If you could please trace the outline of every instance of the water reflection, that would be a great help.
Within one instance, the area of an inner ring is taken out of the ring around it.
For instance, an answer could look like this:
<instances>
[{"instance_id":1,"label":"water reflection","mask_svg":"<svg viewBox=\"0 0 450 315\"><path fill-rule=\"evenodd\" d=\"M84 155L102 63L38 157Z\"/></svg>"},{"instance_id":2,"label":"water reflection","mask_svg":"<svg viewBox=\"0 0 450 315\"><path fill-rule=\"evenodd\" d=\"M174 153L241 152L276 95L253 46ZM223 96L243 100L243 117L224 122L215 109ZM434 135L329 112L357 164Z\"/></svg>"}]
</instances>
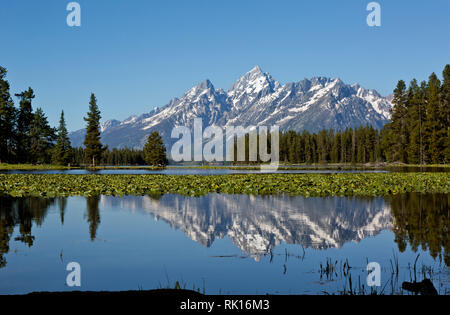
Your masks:
<instances>
[{"instance_id":1,"label":"water reflection","mask_svg":"<svg viewBox=\"0 0 450 315\"><path fill-rule=\"evenodd\" d=\"M449 205L450 195L446 194L408 194L389 197L394 225L395 241L397 244L400 252L404 252L408 243L415 252L421 247L424 250L428 250L431 256L435 259L438 255L442 255L447 266L450 266L449 247L450 208Z\"/></svg>"},{"instance_id":2,"label":"water reflection","mask_svg":"<svg viewBox=\"0 0 450 315\"><path fill-rule=\"evenodd\" d=\"M282 243L300 245L304 248L324 249L331 248L339 248L349 241L358 242L367 237L376 235L384 230L392 230L395 234L395 241L400 252L404 251L409 243L413 251L428 250L433 258L442 257L448 267L450 265L449 252L449 195L441 194L408 194L392 196L385 198L350 198L342 197L312 198L281 196L263 196L212 194L203 197L193 198L176 195L165 195L159 198L144 196L140 197L128 196L122 198L102 196L87 197L84 217L89 227L89 239L94 242L101 222L100 207L109 207L146 213L166 222L174 229L182 230L189 238L209 248L216 239L228 238L243 252L259 261L261 256L272 252L274 248ZM13 239L24 243L29 247L33 246L35 238L32 233L32 225L41 226L47 215L49 207L54 206L58 208L61 225L63 225L67 209L68 198L24 198L0 197L0 268L6 266L5 254L9 252L9 247L15 227L18 227L19 235Z\"/></svg>"},{"instance_id":3,"label":"water reflection","mask_svg":"<svg viewBox=\"0 0 450 315\"><path fill-rule=\"evenodd\" d=\"M100 219L99 204L100 196L91 196L86 198L86 202L87 212L86 217L89 224L89 228L90 238L92 241L95 240L98 228L101 220Z\"/></svg>"},{"instance_id":4,"label":"water reflection","mask_svg":"<svg viewBox=\"0 0 450 315\"><path fill-rule=\"evenodd\" d=\"M31 197L17 198L6 196L0 197L0 268L5 267L7 262L3 256L9 252L10 239L13 234L15 227L19 227L19 234L13 241L19 241L25 244L29 247L33 246L35 238L32 234L33 222L37 227L43 224L49 208L57 203L59 211L61 225L64 225L64 219L67 206L68 198L61 197L55 198L47 198ZM89 225L89 231L91 240L95 240L100 221L99 202L100 196L86 197L86 212L85 217Z\"/></svg>"},{"instance_id":5,"label":"water reflection","mask_svg":"<svg viewBox=\"0 0 450 315\"><path fill-rule=\"evenodd\" d=\"M47 213L47 209L56 201L53 199L33 198L35 197L25 198L1 197L0 200L0 268L6 266L6 261L3 256L3 255L9 252L9 247L10 239L15 227L18 226L20 235L15 238L15 241L19 241L25 243L30 247L33 245L35 237L32 234L33 221L38 226L42 225L43 222Z\"/></svg>"},{"instance_id":6,"label":"water reflection","mask_svg":"<svg viewBox=\"0 0 450 315\"><path fill-rule=\"evenodd\" d=\"M220 239L227 237L245 253L257 257L268 253L281 243L298 244L305 248L309 247L317 249L338 248L348 241L359 241L366 237L375 235L381 231L391 227L391 218L388 206L382 198L372 198L368 199L335 197L325 198L312 198L281 196L263 196L211 194L204 197L194 198L183 197L178 195L166 195L158 200L148 197L137 198L133 197L116 198L101 196L101 203L106 206L146 212L158 219L166 221L172 228L181 230L193 240L202 244L207 247L211 246L215 239Z\"/></svg>"}]
</instances>

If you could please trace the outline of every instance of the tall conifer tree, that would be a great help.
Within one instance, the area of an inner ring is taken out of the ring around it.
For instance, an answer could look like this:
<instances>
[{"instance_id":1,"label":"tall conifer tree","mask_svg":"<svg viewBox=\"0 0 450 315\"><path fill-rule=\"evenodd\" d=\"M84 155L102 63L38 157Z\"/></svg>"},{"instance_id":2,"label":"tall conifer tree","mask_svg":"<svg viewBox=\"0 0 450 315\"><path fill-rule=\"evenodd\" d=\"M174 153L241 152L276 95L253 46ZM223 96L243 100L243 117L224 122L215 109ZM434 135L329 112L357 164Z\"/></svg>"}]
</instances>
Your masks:
<instances>
[{"instance_id":1,"label":"tall conifer tree","mask_svg":"<svg viewBox=\"0 0 450 315\"><path fill-rule=\"evenodd\" d=\"M57 136L57 141L54 149L53 156L53 163L61 165L67 165L71 160L71 154L72 150L64 116L64 110L61 113L60 119Z\"/></svg>"},{"instance_id":2,"label":"tall conifer tree","mask_svg":"<svg viewBox=\"0 0 450 315\"><path fill-rule=\"evenodd\" d=\"M101 141L100 130L100 120L101 118L100 111L97 105L97 101L94 93L91 93L89 111L84 119L87 123L85 140L84 141L86 159L91 162L91 165L94 166L100 162L101 155L106 148L102 145Z\"/></svg>"},{"instance_id":3,"label":"tall conifer tree","mask_svg":"<svg viewBox=\"0 0 450 315\"><path fill-rule=\"evenodd\" d=\"M0 66L0 163L5 162L12 161L13 146L14 136L14 129L16 113L12 99L10 95L10 87L9 83L5 78L7 73L6 69Z\"/></svg>"},{"instance_id":4,"label":"tall conifer tree","mask_svg":"<svg viewBox=\"0 0 450 315\"><path fill-rule=\"evenodd\" d=\"M437 163L441 162L442 150L441 128L440 119L441 121L440 112L440 92L441 88L440 81L433 72L429 77L426 94L426 114L427 118L424 127L426 143L425 144L427 152L427 158L429 163Z\"/></svg>"},{"instance_id":5,"label":"tall conifer tree","mask_svg":"<svg viewBox=\"0 0 450 315\"><path fill-rule=\"evenodd\" d=\"M29 158L28 153L30 149L30 132L34 116L32 106L32 101L35 97L34 92L30 87L26 91L14 95L20 99L19 108L17 113L16 140L16 158L18 162L23 163L28 162Z\"/></svg>"},{"instance_id":6,"label":"tall conifer tree","mask_svg":"<svg viewBox=\"0 0 450 315\"><path fill-rule=\"evenodd\" d=\"M46 116L41 108L37 108L34 114L32 124L30 131L30 145L29 158L32 163L49 163L51 160L51 151L53 147L56 136L55 135L55 129L50 127Z\"/></svg>"},{"instance_id":7,"label":"tall conifer tree","mask_svg":"<svg viewBox=\"0 0 450 315\"><path fill-rule=\"evenodd\" d=\"M443 73L442 96L442 108L443 128L444 126L443 135L445 136L444 145L444 155L445 163L450 163L450 66L448 63L444 69Z\"/></svg>"}]
</instances>

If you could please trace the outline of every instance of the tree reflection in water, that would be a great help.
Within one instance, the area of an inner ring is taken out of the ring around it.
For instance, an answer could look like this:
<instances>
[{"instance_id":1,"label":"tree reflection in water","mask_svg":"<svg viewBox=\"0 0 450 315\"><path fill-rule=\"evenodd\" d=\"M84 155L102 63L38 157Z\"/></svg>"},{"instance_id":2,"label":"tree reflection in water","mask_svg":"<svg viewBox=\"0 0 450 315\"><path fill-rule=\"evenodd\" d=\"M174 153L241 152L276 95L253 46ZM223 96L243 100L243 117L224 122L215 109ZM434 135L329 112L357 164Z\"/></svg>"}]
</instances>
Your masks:
<instances>
[{"instance_id":1,"label":"tree reflection in water","mask_svg":"<svg viewBox=\"0 0 450 315\"><path fill-rule=\"evenodd\" d=\"M33 246L35 237L32 234L33 223L37 226L41 226L45 219L48 209L57 202L59 209L61 224L64 225L64 218L67 205L67 198L60 197L58 198L51 198L29 197L16 198L8 196L4 196L0 198L0 268L5 267L7 262L3 256L9 252L9 243L15 227L19 226L19 231L20 235L14 238L15 241L19 241L26 244L30 247ZM95 240L100 221L99 205L99 196L86 197L87 212L85 216L89 225L89 230L91 241Z\"/></svg>"},{"instance_id":2,"label":"tree reflection in water","mask_svg":"<svg viewBox=\"0 0 450 315\"><path fill-rule=\"evenodd\" d=\"M43 223L49 207L54 204L55 200L54 198L41 198L37 197L17 198L7 196L3 197L0 197L0 268L6 266L6 261L3 256L5 254L9 252L9 242L14 230L14 227L19 226L19 231L20 235L15 238L16 241L20 241L26 244L30 247L33 245L34 237L31 232L33 223L40 227Z\"/></svg>"},{"instance_id":3,"label":"tree reflection in water","mask_svg":"<svg viewBox=\"0 0 450 315\"><path fill-rule=\"evenodd\" d=\"M391 211L393 218L393 231L395 234L395 241L397 244L400 252L404 252L409 242L413 251L417 251L420 247L424 250L428 250L431 256L435 258L442 255L446 265L450 267L449 244L449 236L450 214L449 202L450 198L450 194L429 194L411 193L387 197L391 206Z\"/></svg>"},{"instance_id":4,"label":"tree reflection in water","mask_svg":"<svg viewBox=\"0 0 450 315\"><path fill-rule=\"evenodd\" d=\"M89 229L91 241L94 241L96 237L97 231L98 228L101 220L100 221L99 204L100 196L90 196L86 198L87 214L84 216L86 217L89 224Z\"/></svg>"}]
</instances>

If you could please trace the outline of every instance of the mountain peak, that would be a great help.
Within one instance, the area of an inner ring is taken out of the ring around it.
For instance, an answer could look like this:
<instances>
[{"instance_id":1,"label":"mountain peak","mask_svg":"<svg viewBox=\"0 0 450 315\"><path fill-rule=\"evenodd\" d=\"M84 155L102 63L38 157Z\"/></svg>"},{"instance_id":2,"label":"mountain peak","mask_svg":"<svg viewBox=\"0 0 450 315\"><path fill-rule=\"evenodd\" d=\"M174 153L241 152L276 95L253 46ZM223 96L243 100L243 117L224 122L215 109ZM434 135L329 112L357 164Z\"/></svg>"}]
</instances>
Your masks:
<instances>
[{"instance_id":1,"label":"mountain peak","mask_svg":"<svg viewBox=\"0 0 450 315\"><path fill-rule=\"evenodd\" d=\"M189 91L185 93L183 97L187 97L189 98L200 95L200 94L209 93L209 92L212 93L214 92L214 87L210 80L209 79L205 79L205 80L192 87Z\"/></svg>"},{"instance_id":2,"label":"mountain peak","mask_svg":"<svg viewBox=\"0 0 450 315\"><path fill-rule=\"evenodd\" d=\"M241 76L232 86L228 91L228 95L230 99L234 106L240 107L245 106L253 100L259 95L266 95L271 93L274 91L274 87L278 86L277 82L267 73L263 73L258 65L257 65L248 72Z\"/></svg>"},{"instance_id":3,"label":"mountain peak","mask_svg":"<svg viewBox=\"0 0 450 315\"><path fill-rule=\"evenodd\" d=\"M263 73L260 67L258 66L260 65L257 65L253 67L248 73L261 73L261 74Z\"/></svg>"},{"instance_id":4,"label":"mountain peak","mask_svg":"<svg viewBox=\"0 0 450 315\"><path fill-rule=\"evenodd\" d=\"M201 90L214 89L214 87L212 83L209 79L206 79L193 86L189 91L196 90Z\"/></svg>"},{"instance_id":5,"label":"mountain peak","mask_svg":"<svg viewBox=\"0 0 450 315\"><path fill-rule=\"evenodd\" d=\"M205 89L214 89L214 87L210 80L208 79L206 79L203 81L199 84L198 83L198 87L204 90Z\"/></svg>"}]
</instances>

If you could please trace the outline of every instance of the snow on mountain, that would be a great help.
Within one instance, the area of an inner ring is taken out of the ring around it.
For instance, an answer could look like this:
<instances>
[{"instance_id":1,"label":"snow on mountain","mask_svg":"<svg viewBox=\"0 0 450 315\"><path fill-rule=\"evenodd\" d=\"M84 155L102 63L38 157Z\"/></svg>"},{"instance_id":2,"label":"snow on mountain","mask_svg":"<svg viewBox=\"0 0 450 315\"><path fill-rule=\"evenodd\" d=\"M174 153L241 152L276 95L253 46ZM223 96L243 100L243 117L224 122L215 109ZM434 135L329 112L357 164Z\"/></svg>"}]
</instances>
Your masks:
<instances>
[{"instance_id":1,"label":"snow on mountain","mask_svg":"<svg viewBox=\"0 0 450 315\"><path fill-rule=\"evenodd\" d=\"M253 125L279 125L282 130L308 131L313 132L323 129L342 129L369 124L376 128L382 128L389 118L391 105L389 97L383 97L374 90L365 89L358 84L348 85L338 78L317 77L282 85L256 66L237 80L228 91L216 89L210 81L206 80L193 87L179 98L174 98L166 105L141 116L132 116L123 121L111 120L104 122L101 127L102 141L110 147L132 147L141 148L152 131L157 130L167 145L173 142L169 137L174 126L179 125L192 126L194 118L201 118L204 126L215 125L225 127L231 125L247 127ZM81 146L84 139L84 131L80 130L70 134L73 146Z\"/></svg>"}]
</instances>

